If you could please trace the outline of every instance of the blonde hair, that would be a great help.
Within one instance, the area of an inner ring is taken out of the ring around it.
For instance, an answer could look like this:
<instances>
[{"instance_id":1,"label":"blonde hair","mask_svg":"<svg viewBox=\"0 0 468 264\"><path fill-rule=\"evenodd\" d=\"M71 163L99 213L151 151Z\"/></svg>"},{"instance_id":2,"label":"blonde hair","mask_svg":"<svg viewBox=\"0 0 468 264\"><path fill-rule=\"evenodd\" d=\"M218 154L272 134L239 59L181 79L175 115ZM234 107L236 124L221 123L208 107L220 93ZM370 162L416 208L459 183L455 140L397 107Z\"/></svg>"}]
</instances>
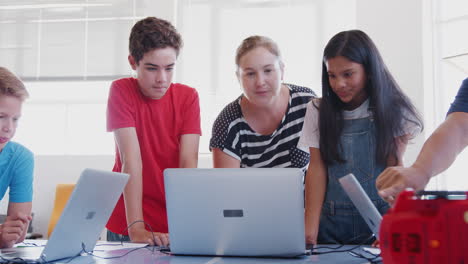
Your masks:
<instances>
[{"instance_id":1,"label":"blonde hair","mask_svg":"<svg viewBox=\"0 0 468 264\"><path fill-rule=\"evenodd\" d=\"M3 67L0 67L0 96L13 96L22 100L26 99L29 95L23 83L20 79L7 69Z\"/></svg>"},{"instance_id":2,"label":"blonde hair","mask_svg":"<svg viewBox=\"0 0 468 264\"><path fill-rule=\"evenodd\" d=\"M239 63L241 58L248 52L258 47L262 47L266 49L271 53L279 58L280 62L281 60L281 54L277 44L271 39L267 37L263 36L254 35L247 38L243 40L239 47L237 48L235 60L236 65L239 67Z\"/></svg>"}]
</instances>

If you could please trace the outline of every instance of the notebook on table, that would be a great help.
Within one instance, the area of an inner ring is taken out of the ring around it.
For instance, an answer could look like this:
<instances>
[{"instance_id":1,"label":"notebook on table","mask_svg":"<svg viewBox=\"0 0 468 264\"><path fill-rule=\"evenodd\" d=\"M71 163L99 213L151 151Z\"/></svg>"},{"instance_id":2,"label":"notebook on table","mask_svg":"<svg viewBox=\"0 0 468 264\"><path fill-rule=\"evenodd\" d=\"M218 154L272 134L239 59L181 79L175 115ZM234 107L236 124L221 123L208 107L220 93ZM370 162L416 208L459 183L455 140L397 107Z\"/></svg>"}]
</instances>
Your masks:
<instances>
[{"instance_id":1,"label":"notebook on table","mask_svg":"<svg viewBox=\"0 0 468 264\"><path fill-rule=\"evenodd\" d=\"M62 213L45 247L34 247L3 249L1 251L1 256L2 260L10 260L20 258L26 262L47 262L76 256L85 251L92 251L121 194L129 178L128 174L95 170L93 169L85 169L82 173L71 195L69 200Z\"/></svg>"},{"instance_id":2,"label":"notebook on table","mask_svg":"<svg viewBox=\"0 0 468 264\"><path fill-rule=\"evenodd\" d=\"M288 168L240 168L236 169L165 169L164 174L167 210L171 253L182 255L200 255L266 257L294 257L302 255L306 252L305 245L304 222L303 173L300 169Z\"/></svg>"}]
</instances>

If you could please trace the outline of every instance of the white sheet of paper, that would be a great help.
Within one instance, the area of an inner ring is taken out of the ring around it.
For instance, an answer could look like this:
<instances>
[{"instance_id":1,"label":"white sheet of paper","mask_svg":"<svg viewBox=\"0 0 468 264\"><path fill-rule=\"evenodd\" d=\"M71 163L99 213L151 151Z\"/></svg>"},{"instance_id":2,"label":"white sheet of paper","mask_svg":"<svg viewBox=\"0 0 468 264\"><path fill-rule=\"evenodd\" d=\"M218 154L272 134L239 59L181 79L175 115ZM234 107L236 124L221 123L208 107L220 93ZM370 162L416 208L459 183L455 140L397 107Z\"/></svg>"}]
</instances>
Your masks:
<instances>
[{"instance_id":1,"label":"white sheet of paper","mask_svg":"<svg viewBox=\"0 0 468 264\"><path fill-rule=\"evenodd\" d=\"M363 247L363 250L369 253L376 255L380 254L381 252L380 248L368 247Z\"/></svg>"},{"instance_id":2,"label":"white sheet of paper","mask_svg":"<svg viewBox=\"0 0 468 264\"><path fill-rule=\"evenodd\" d=\"M141 248L147 246L148 244L123 242L123 244L119 242L102 241L98 241L94 249L94 251L104 251L113 250L124 249ZM46 245L47 244L47 240L26 240L22 242L15 245L14 247L42 247Z\"/></svg>"}]
</instances>

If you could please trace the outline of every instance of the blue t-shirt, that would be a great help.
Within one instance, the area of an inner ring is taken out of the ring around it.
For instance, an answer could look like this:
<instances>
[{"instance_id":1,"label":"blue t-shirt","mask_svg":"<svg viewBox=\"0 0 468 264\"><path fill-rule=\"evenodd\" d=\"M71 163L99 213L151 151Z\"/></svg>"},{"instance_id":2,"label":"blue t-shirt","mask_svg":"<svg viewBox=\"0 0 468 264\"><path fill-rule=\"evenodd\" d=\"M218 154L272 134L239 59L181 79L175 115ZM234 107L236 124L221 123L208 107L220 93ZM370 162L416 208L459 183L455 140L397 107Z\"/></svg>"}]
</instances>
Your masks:
<instances>
[{"instance_id":1,"label":"blue t-shirt","mask_svg":"<svg viewBox=\"0 0 468 264\"><path fill-rule=\"evenodd\" d=\"M452 103L447 115L453 112L467 112L468 114L468 78L466 78L462 83L462 84L457 94L453 103Z\"/></svg>"},{"instance_id":2,"label":"blue t-shirt","mask_svg":"<svg viewBox=\"0 0 468 264\"><path fill-rule=\"evenodd\" d=\"M32 189L33 181L34 158L32 152L22 145L15 142L8 142L0 153L0 200L4 198L7 188L9 188L9 202L21 203L24 202L32 202L33 187Z\"/></svg>"}]
</instances>

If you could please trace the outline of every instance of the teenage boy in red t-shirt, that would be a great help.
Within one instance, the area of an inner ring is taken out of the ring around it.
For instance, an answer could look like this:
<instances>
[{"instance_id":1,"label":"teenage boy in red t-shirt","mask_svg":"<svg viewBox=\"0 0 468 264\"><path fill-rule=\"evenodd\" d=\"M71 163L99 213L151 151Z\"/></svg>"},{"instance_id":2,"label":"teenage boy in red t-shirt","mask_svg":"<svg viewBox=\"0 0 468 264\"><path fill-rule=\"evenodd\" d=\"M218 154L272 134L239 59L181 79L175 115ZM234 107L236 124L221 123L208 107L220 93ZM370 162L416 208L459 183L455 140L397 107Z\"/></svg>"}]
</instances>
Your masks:
<instances>
[{"instance_id":1,"label":"teenage boy in red t-shirt","mask_svg":"<svg viewBox=\"0 0 468 264\"><path fill-rule=\"evenodd\" d=\"M122 172L130 174L130 179L107 224L108 240L127 240L155 245L168 245L169 243L163 175L163 170L167 168L192 168L197 166L199 138L201 134L199 100L196 90L188 86L172 82L173 73L177 57L182 44L181 38L174 27L167 21L153 17L149 17L137 22L132 29L129 44L130 54L128 58L131 68L137 72L137 78L126 78L114 81L111 86L107 105L107 130L114 133L116 145L116 156L113 171ZM139 222L133 223L139 220L144 220L146 224ZM131 225L127 232L127 225Z\"/></svg>"}]
</instances>

